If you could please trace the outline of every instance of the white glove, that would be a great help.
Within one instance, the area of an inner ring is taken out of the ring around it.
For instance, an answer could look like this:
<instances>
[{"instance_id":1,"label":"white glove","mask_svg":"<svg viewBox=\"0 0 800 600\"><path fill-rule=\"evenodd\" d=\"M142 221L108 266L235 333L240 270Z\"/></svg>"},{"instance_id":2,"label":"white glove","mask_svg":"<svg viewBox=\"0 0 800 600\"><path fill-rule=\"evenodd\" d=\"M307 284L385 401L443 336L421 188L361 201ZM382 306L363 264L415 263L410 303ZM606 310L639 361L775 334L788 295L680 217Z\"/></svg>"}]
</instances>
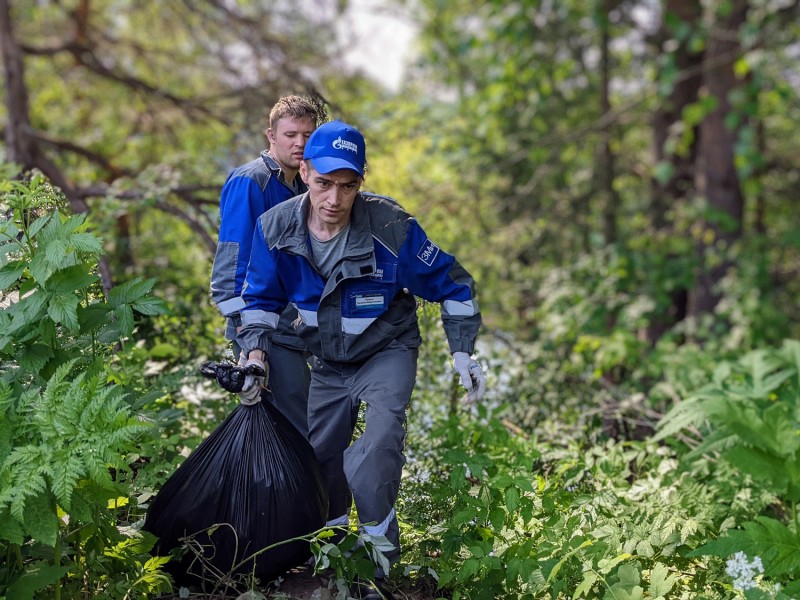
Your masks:
<instances>
[{"instance_id":1,"label":"white glove","mask_svg":"<svg viewBox=\"0 0 800 600\"><path fill-rule=\"evenodd\" d=\"M251 366L256 366L261 368L265 374L262 376L250 374L246 375L242 390L239 394L241 404L249 406L255 404L261 400L261 391L266 387L269 373L267 364L255 358L252 358L247 360L243 366L246 369Z\"/></svg>"},{"instance_id":2,"label":"white glove","mask_svg":"<svg viewBox=\"0 0 800 600\"><path fill-rule=\"evenodd\" d=\"M470 355L465 352L453 352L453 367L460 377L462 385L466 388L467 392L465 399L466 404L471 404L481 399L485 391L486 385L486 381L485 376L479 364Z\"/></svg>"}]
</instances>

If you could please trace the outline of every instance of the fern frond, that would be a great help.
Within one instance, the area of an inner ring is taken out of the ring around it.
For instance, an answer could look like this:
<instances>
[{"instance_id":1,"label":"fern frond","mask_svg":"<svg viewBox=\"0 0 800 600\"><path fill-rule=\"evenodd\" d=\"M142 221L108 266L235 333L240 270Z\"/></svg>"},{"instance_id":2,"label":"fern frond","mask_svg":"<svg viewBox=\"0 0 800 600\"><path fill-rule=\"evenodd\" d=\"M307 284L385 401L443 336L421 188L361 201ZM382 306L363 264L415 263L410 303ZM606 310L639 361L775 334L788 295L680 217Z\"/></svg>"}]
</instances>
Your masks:
<instances>
[{"instance_id":1,"label":"fern frond","mask_svg":"<svg viewBox=\"0 0 800 600\"><path fill-rule=\"evenodd\" d=\"M25 510L26 500L31 497L36 497L46 493L47 489L47 483L43 475L31 474L26 477L17 478L15 488L12 492L9 506L11 515L19 521L25 523Z\"/></svg>"},{"instance_id":2,"label":"fern frond","mask_svg":"<svg viewBox=\"0 0 800 600\"><path fill-rule=\"evenodd\" d=\"M79 482L86 472L86 469L83 461L80 457L72 455L68 455L59 461L59 468L56 469L51 478L52 482L52 489L58 503L67 511L71 510L71 505L72 495Z\"/></svg>"}]
</instances>

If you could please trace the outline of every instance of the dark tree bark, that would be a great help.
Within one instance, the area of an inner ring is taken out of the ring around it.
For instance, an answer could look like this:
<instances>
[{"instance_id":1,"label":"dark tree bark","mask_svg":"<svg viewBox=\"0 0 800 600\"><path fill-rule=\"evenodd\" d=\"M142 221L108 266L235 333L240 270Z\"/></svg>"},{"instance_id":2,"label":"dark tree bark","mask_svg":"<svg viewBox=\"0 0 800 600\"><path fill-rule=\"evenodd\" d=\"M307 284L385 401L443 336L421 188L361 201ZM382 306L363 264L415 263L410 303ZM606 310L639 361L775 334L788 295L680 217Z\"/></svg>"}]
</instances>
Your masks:
<instances>
[{"instance_id":1,"label":"dark tree bark","mask_svg":"<svg viewBox=\"0 0 800 600\"><path fill-rule=\"evenodd\" d=\"M703 64L703 83L709 95L718 101L716 109L703 120L701 127L695 186L698 194L707 201L709 208L725 219L714 218L706 220L703 225L707 233L699 243L700 267L695 287L690 291L688 313L693 316L713 311L720 297L717 286L732 264L726 252L742 235L743 198L734 161L734 151L738 130L727 125L725 119L731 109L728 99L731 91L741 84L734 71L734 63L740 52L739 31L746 18L748 7L746 0L735 0L730 3L730 12L718 20L716 28L710 32ZM710 254L720 253L723 260L706 261Z\"/></svg>"},{"instance_id":2,"label":"dark tree bark","mask_svg":"<svg viewBox=\"0 0 800 600\"><path fill-rule=\"evenodd\" d=\"M693 51L686 40L681 40L678 44L673 54L676 67L679 73L671 94L655 111L653 116L654 154L656 162L669 162L673 169L671 177L664 183L653 180L652 187L651 220L657 231L668 226L666 214L671 205L686 198L692 188L694 175L694 165L697 155L699 130L695 126L694 141L686 154L668 153L666 145L673 128L681 122L684 109L689 105L697 101L701 82L702 52ZM664 43L669 40L674 40L674 36L667 26L666 15L673 14L683 23L696 24L701 21L702 9L700 0L667 0L664 9L665 16L658 37L659 54L667 54Z\"/></svg>"},{"instance_id":3,"label":"dark tree bark","mask_svg":"<svg viewBox=\"0 0 800 600\"><path fill-rule=\"evenodd\" d=\"M677 79L670 94L655 111L652 120L654 143L653 151L656 163L670 163L672 171L670 178L664 182L653 179L651 185L650 221L657 234L668 235L672 228L667 216L669 208L686 200L693 188L694 166L697 157L699 128L694 126L693 141L685 153L677 154L668 150L667 143L674 128L680 126L684 109L689 105L697 101L702 80L701 76L703 53L692 49L686 39L679 41L673 53L675 67L678 71ZM699 23L702 17L702 8L700 0L666 0L660 29L656 41L659 55L667 54L666 43L676 39L667 22L667 15L673 15L682 22L692 25ZM682 288L671 291L669 306L650 323L646 333L647 341L653 345L675 324L686 317L688 290Z\"/></svg>"},{"instance_id":4,"label":"dark tree bark","mask_svg":"<svg viewBox=\"0 0 800 600\"><path fill-rule=\"evenodd\" d=\"M16 39L10 8L9 0L0 0L0 44L6 88L6 103L8 122L5 133L7 160L19 164L24 170L38 169L48 177L52 183L62 190L70 203L72 210L77 213L88 213L88 205L65 174L47 157L34 133L30 118L29 99L25 81L24 56L23 51ZM106 294L114 284L108 261L102 256L98 266Z\"/></svg>"},{"instance_id":5,"label":"dark tree bark","mask_svg":"<svg viewBox=\"0 0 800 600\"><path fill-rule=\"evenodd\" d=\"M613 123L612 119L603 119L603 126L601 131L600 166L600 181L604 199L603 214L602 220L604 237L607 244L614 244L617 240L617 208L619 204L619 197L614 188L615 168L615 157L611 147L612 129ZM601 33L601 89L600 106L602 116L611 114L610 89L611 71L610 46L611 36L609 18L609 14L616 4L616 0L604 0L603 6L604 10L601 19L602 26Z\"/></svg>"}]
</instances>

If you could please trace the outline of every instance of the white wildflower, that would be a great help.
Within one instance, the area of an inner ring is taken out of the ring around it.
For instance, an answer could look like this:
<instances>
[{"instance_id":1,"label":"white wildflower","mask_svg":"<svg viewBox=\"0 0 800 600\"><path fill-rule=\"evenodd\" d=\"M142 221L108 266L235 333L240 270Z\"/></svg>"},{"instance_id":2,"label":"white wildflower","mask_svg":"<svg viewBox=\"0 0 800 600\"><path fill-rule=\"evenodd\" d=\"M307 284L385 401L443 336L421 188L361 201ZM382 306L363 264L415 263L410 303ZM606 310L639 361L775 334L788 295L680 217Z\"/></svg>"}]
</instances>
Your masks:
<instances>
[{"instance_id":1,"label":"white wildflower","mask_svg":"<svg viewBox=\"0 0 800 600\"><path fill-rule=\"evenodd\" d=\"M745 553L740 551L736 553L733 557L726 562L726 573L733 578L733 585L734 589L743 592L756 587L755 577L764 572L761 557L755 556L751 563Z\"/></svg>"}]
</instances>

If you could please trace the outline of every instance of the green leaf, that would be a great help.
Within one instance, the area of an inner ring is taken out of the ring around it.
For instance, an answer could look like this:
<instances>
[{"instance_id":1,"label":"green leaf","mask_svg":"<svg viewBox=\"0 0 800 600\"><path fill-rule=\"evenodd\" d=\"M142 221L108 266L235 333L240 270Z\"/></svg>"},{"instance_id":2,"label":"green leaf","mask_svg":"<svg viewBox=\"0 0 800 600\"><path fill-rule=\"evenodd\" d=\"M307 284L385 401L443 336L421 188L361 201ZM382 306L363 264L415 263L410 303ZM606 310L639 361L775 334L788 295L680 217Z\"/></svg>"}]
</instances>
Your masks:
<instances>
[{"instance_id":1,"label":"green leaf","mask_svg":"<svg viewBox=\"0 0 800 600\"><path fill-rule=\"evenodd\" d=\"M781 353L785 356L785 360L793 365L796 376L796 385L800 387L800 340L785 340L781 349Z\"/></svg>"},{"instance_id":2,"label":"green leaf","mask_svg":"<svg viewBox=\"0 0 800 600\"><path fill-rule=\"evenodd\" d=\"M61 294L52 296L47 312L51 319L57 323L62 324L72 331L78 331L79 325L77 314L77 307L80 301L78 297L73 294L69 293L67 294Z\"/></svg>"},{"instance_id":3,"label":"green leaf","mask_svg":"<svg viewBox=\"0 0 800 600\"><path fill-rule=\"evenodd\" d=\"M47 244L44 250L44 255L49 265L56 269L62 266L67 266L72 261L71 257L69 261L65 260L67 256L67 245L65 241L61 240L54 240Z\"/></svg>"},{"instance_id":4,"label":"green leaf","mask_svg":"<svg viewBox=\"0 0 800 600\"><path fill-rule=\"evenodd\" d=\"M7 598L17 600L33 600L35 592L55 583L59 579L68 573L68 569L65 567L50 565L43 562L28 566L25 573L7 588Z\"/></svg>"},{"instance_id":5,"label":"green leaf","mask_svg":"<svg viewBox=\"0 0 800 600\"><path fill-rule=\"evenodd\" d=\"M6 511L0 511L0 539L5 540L18 545L22 545L24 541L24 535L22 527L19 522L15 519Z\"/></svg>"},{"instance_id":6,"label":"green leaf","mask_svg":"<svg viewBox=\"0 0 800 600\"><path fill-rule=\"evenodd\" d=\"M457 576L458 582L463 582L470 578L471 578L478 574L480 569L480 560L475 558L467 558L462 565Z\"/></svg>"},{"instance_id":7,"label":"green leaf","mask_svg":"<svg viewBox=\"0 0 800 600\"><path fill-rule=\"evenodd\" d=\"M93 255L99 255L102 251L102 242L95 234L83 232L71 234L67 239L69 246L82 253Z\"/></svg>"},{"instance_id":8,"label":"green leaf","mask_svg":"<svg viewBox=\"0 0 800 600\"><path fill-rule=\"evenodd\" d=\"M642 600L644 597L644 589L640 586L635 586L631 588L627 588L616 583L604 596L604 600Z\"/></svg>"},{"instance_id":9,"label":"green leaf","mask_svg":"<svg viewBox=\"0 0 800 600\"><path fill-rule=\"evenodd\" d=\"M131 306L127 305L121 305L116 308L115 313L121 334L124 338L128 336L132 333L134 326L134 315Z\"/></svg>"},{"instance_id":10,"label":"green leaf","mask_svg":"<svg viewBox=\"0 0 800 600\"><path fill-rule=\"evenodd\" d=\"M172 344L166 343L157 343L150 349L149 354L150 358L157 360L171 359L179 357L181 353L181 349Z\"/></svg>"},{"instance_id":11,"label":"green leaf","mask_svg":"<svg viewBox=\"0 0 800 600\"><path fill-rule=\"evenodd\" d=\"M80 332L84 334L97 331L108 323L109 314L112 309L105 303L94 303L87 306L80 305L77 310L78 319L80 326Z\"/></svg>"},{"instance_id":12,"label":"green leaf","mask_svg":"<svg viewBox=\"0 0 800 600\"><path fill-rule=\"evenodd\" d=\"M513 513L519 505L519 501L520 497L519 492L516 488L510 487L506 490L505 497L505 501L506 507L509 513Z\"/></svg>"},{"instance_id":13,"label":"green leaf","mask_svg":"<svg viewBox=\"0 0 800 600\"><path fill-rule=\"evenodd\" d=\"M14 261L8 263L1 268L0 269L0 290L5 290L18 281L27 267L27 261Z\"/></svg>"},{"instance_id":14,"label":"green leaf","mask_svg":"<svg viewBox=\"0 0 800 600\"><path fill-rule=\"evenodd\" d=\"M467 508L458 512L453 516L452 521L453 526L457 527L461 525L474 519L477 515L477 511L471 508Z\"/></svg>"},{"instance_id":15,"label":"green leaf","mask_svg":"<svg viewBox=\"0 0 800 600\"><path fill-rule=\"evenodd\" d=\"M55 545L58 533L58 519L49 493L42 493L27 498L25 509L24 522L25 530L38 542L54 547Z\"/></svg>"},{"instance_id":16,"label":"green leaf","mask_svg":"<svg viewBox=\"0 0 800 600\"><path fill-rule=\"evenodd\" d=\"M44 366L54 356L52 348L43 344L35 343L28 345L22 345L19 349L17 355L17 359L20 365L29 372L36 373L40 373Z\"/></svg>"},{"instance_id":17,"label":"green leaf","mask_svg":"<svg viewBox=\"0 0 800 600\"><path fill-rule=\"evenodd\" d=\"M107 344L113 344L123 337L118 321L114 321L109 323L100 330L97 338L100 343Z\"/></svg>"},{"instance_id":18,"label":"green leaf","mask_svg":"<svg viewBox=\"0 0 800 600\"><path fill-rule=\"evenodd\" d=\"M582 596L588 596L599 577L597 573L593 571L584 572L582 581L576 588L572 596L573 600Z\"/></svg>"},{"instance_id":19,"label":"green leaf","mask_svg":"<svg viewBox=\"0 0 800 600\"><path fill-rule=\"evenodd\" d=\"M653 170L653 176L660 184L665 185L671 178L674 174L675 169L672 163L668 161L662 161L657 164Z\"/></svg>"},{"instance_id":20,"label":"green leaf","mask_svg":"<svg viewBox=\"0 0 800 600\"><path fill-rule=\"evenodd\" d=\"M675 583L681 577L677 574L670 575L668 568L663 564L659 562L654 565L650 572L650 584L648 590L649 594L654 597L665 596L670 592Z\"/></svg>"},{"instance_id":21,"label":"green leaf","mask_svg":"<svg viewBox=\"0 0 800 600\"><path fill-rule=\"evenodd\" d=\"M43 287L49 291L59 293L71 292L85 289L98 280L99 276L90 272L92 268L89 264L78 264L57 271L48 278Z\"/></svg>"},{"instance_id":22,"label":"green leaf","mask_svg":"<svg viewBox=\"0 0 800 600\"><path fill-rule=\"evenodd\" d=\"M628 586L638 585L641 580L641 574L638 565L636 564L627 563L619 567L617 574L619 578L619 582L623 585ZM617 558L623 558L621 556Z\"/></svg>"},{"instance_id":23,"label":"green leaf","mask_svg":"<svg viewBox=\"0 0 800 600\"><path fill-rule=\"evenodd\" d=\"M148 316L152 316L166 313L166 305L162 299L150 297L136 301L131 304L131 307L138 313Z\"/></svg>"},{"instance_id":24,"label":"green leaf","mask_svg":"<svg viewBox=\"0 0 800 600\"><path fill-rule=\"evenodd\" d=\"M506 513L502 506L494 506L490 511L489 516L489 520L495 530L498 531L502 529L505 523Z\"/></svg>"},{"instance_id":25,"label":"green leaf","mask_svg":"<svg viewBox=\"0 0 800 600\"><path fill-rule=\"evenodd\" d=\"M27 229L27 236L30 238L35 238L37 234L49 221L53 216L50 214L46 214L36 219Z\"/></svg>"},{"instance_id":26,"label":"green leaf","mask_svg":"<svg viewBox=\"0 0 800 600\"><path fill-rule=\"evenodd\" d=\"M115 308L126 304L130 304L139 301L151 291L155 284L155 279L143 280L138 278L114 287L109 293L108 301Z\"/></svg>"}]
</instances>

